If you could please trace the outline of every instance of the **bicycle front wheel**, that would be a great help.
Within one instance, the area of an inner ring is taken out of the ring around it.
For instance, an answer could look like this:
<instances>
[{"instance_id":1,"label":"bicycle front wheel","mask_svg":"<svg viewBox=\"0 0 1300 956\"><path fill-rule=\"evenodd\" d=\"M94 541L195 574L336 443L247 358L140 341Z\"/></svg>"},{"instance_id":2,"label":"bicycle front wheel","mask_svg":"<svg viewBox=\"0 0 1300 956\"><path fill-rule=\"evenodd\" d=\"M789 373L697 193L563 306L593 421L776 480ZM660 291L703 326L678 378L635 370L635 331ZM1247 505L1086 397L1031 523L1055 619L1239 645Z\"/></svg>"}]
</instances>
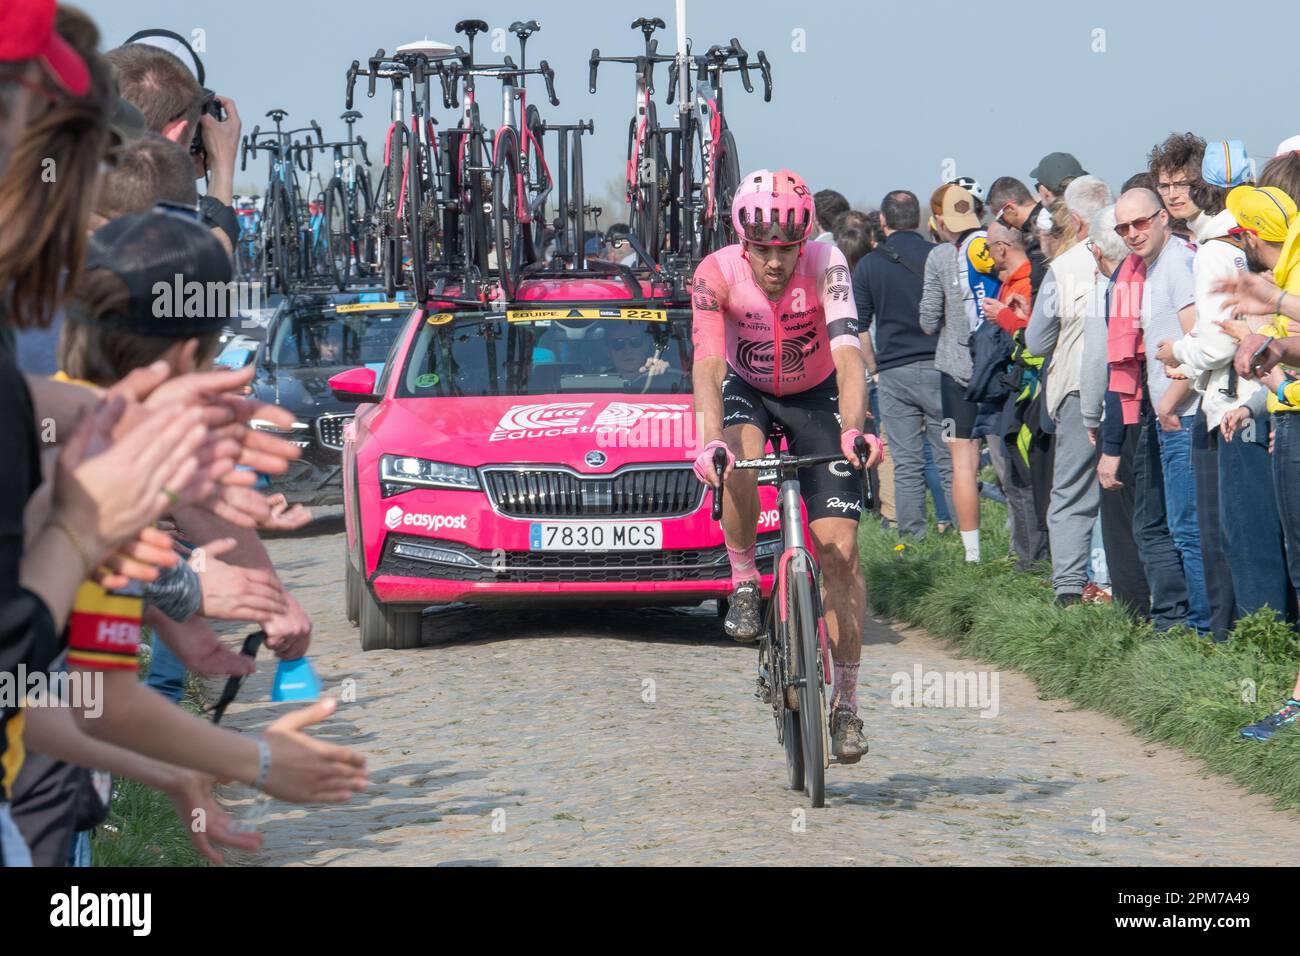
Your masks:
<instances>
[{"instance_id":1,"label":"bicycle front wheel","mask_svg":"<svg viewBox=\"0 0 1300 956\"><path fill-rule=\"evenodd\" d=\"M325 257L330 276L339 290L344 292L349 280L352 248L351 231L346 200L341 180L334 178L325 192L325 207L323 229L326 247Z\"/></svg>"},{"instance_id":2,"label":"bicycle front wheel","mask_svg":"<svg viewBox=\"0 0 1300 956\"><path fill-rule=\"evenodd\" d=\"M730 213L735 193L740 184L740 169L737 149L734 138L730 130L724 126L721 135L715 172L716 179L714 191L717 198L717 212L713 221L714 239L714 248L721 248L737 241Z\"/></svg>"},{"instance_id":3,"label":"bicycle front wheel","mask_svg":"<svg viewBox=\"0 0 1300 956\"><path fill-rule=\"evenodd\" d=\"M791 561L786 580L786 597L788 648L790 663L799 705L799 724L804 767L804 790L813 808L823 807L825 802L826 736L823 663L820 644L815 587L811 558L802 552Z\"/></svg>"}]
</instances>

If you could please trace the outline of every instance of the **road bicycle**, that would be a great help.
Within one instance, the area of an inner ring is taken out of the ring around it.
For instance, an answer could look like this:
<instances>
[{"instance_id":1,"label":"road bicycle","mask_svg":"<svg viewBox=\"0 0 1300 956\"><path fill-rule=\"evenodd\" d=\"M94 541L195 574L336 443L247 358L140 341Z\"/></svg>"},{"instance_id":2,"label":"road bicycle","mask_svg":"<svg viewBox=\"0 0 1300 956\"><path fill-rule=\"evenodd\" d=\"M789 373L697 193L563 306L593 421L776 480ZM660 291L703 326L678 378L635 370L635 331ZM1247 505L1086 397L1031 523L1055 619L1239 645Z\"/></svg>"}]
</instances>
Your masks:
<instances>
[{"instance_id":1,"label":"road bicycle","mask_svg":"<svg viewBox=\"0 0 1300 956\"><path fill-rule=\"evenodd\" d=\"M263 221L255 200L250 197L240 197L236 199L235 209L240 229L235 251L235 260L236 272L240 280L247 282L261 279L262 271L261 261L262 247L261 229Z\"/></svg>"},{"instance_id":2,"label":"road bicycle","mask_svg":"<svg viewBox=\"0 0 1300 956\"><path fill-rule=\"evenodd\" d=\"M636 90L634 113L629 124L625 177L629 229L657 262L664 237L664 199L668 192L669 165L667 159L666 132L658 123L653 97L654 93L653 71L655 63L673 63L675 57L657 54L656 31L667 26L661 18L638 18L630 26L642 32L645 45L644 54L630 57L602 56L598 48L593 49L589 62L589 93L596 93L599 63L627 63L635 66Z\"/></svg>"},{"instance_id":3,"label":"road bicycle","mask_svg":"<svg viewBox=\"0 0 1300 956\"><path fill-rule=\"evenodd\" d=\"M762 458L735 460L734 469L758 470L758 484L778 486L778 511L782 544L759 640L759 664L756 697L772 707L778 741L785 749L788 787L805 792L813 808L825 806L825 772L831 761L826 696L832 685L833 671L817 566L804 534L799 469L838 462L848 464L842 453L796 456L781 451L781 433L778 428L771 437L773 453ZM722 519L724 490L721 480L728 454L721 448L715 450L713 463L719 482L712 492L712 519ZM864 501L871 506L867 443L859 436L854 450L863 466Z\"/></svg>"},{"instance_id":4,"label":"road bicycle","mask_svg":"<svg viewBox=\"0 0 1300 956\"><path fill-rule=\"evenodd\" d=\"M727 46L713 45L702 56L688 53L687 60L693 67L683 83L677 61L669 65L670 85L667 102L679 101L679 124L672 137L671 151L673 166L669 179L672 185L670 246L674 251L683 250L693 260L737 241L730 214L731 202L740 183L740 169L736 142L727 124L724 109L724 78L726 73L739 73L746 92L753 93L748 53L734 36ZM759 50L757 60L764 85L764 102L770 102L772 94L771 66L764 51ZM699 179L693 174L699 160Z\"/></svg>"},{"instance_id":5,"label":"road bicycle","mask_svg":"<svg viewBox=\"0 0 1300 956\"><path fill-rule=\"evenodd\" d=\"M518 68L507 55L503 68L491 72L502 84L502 122L492 139L492 202L495 231L498 278L507 301L514 298L523 268L541 259L545 238L545 206L555 184L543 153L543 123L536 107L527 103L526 79L528 75L539 75L544 79L551 106L560 105L554 86L554 72L545 59L534 69L528 69L526 63L526 44L529 37L540 29L539 21L513 22L509 28L521 44Z\"/></svg>"},{"instance_id":6,"label":"road bicycle","mask_svg":"<svg viewBox=\"0 0 1300 956\"><path fill-rule=\"evenodd\" d=\"M439 59L455 55L449 46L431 41L422 41L399 48L391 57L381 48L369 60L365 71L355 59L347 72L346 106L351 110L356 77L368 77L368 96L374 96L377 79L388 79L392 85L390 123L385 140L384 165L374 196L373 244L377 254L376 272L381 273L387 294L393 295L398 287L412 287L418 301L425 302L429 291L429 267L441 254L438 218L440 199L438 141L430 108L430 78L440 71ZM404 274L409 252L410 282Z\"/></svg>"},{"instance_id":7,"label":"road bicycle","mask_svg":"<svg viewBox=\"0 0 1300 956\"><path fill-rule=\"evenodd\" d=\"M352 126L361 113L349 110L340 117L348 123L348 138L342 141L308 144L309 150L332 150L333 174L321 190L322 226L320 233L320 260L329 279L342 291L346 289L355 264L359 276L368 272L362 248L370 205L369 185L365 170L355 161L354 150L359 149L365 165L369 165L365 141L352 135Z\"/></svg>"},{"instance_id":8,"label":"road bicycle","mask_svg":"<svg viewBox=\"0 0 1300 956\"><path fill-rule=\"evenodd\" d=\"M275 129L263 132L258 125L243 140L241 146L241 170L246 169L249 155L262 151L268 153L268 173L267 186L263 194L262 231L262 265L264 286L285 293L311 273L308 258L311 251L310 222L303 214L303 205L295 168L302 168L302 145L292 139L297 133L313 134L321 140L320 126L313 120L310 127L287 130L281 124L289 112L274 108L265 115L275 123Z\"/></svg>"}]
</instances>

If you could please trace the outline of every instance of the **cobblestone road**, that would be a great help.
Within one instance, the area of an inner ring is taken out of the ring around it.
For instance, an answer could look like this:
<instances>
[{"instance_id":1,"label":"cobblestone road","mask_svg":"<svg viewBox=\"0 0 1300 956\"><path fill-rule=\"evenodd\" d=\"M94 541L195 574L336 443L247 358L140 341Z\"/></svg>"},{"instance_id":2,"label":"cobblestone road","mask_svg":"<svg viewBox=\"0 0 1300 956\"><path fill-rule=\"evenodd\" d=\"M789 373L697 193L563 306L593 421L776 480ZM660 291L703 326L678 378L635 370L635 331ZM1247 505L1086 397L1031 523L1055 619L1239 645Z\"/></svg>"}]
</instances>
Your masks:
<instances>
[{"instance_id":1,"label":"cobblestone road","mask_svg":"<svg viewBox=\"0 0 1300 956\"><path fill-rule=\"evenodd\" d=\"M923 633L869 621L858 696L873 751L859 765L828 770L826 809L805 811L802 796L784 789L784 757L775 740L769 711L752 698L755 652L723 640L711 606L697 610L488 611L465 608L442 609L426 617L421 650L361 653L356 630L343 617L341 520L330 517L305 534L268 543L278 568L316 623L311 658L329 690L355 680L356 701L342 705L321 736L359 747L368 755L373 786L350 805L301 809L274 802L264 823L265 849L244 862L263 865L756 864L1288 864L1300 850L1300 822L1168 748L1144 743L1109 718L1040 696L1027 677L1001 672L999 713L990 719L969 708L910 709L891 704L893 674L982 670ZM268 702L271 667L264 662L225 719L232 726L256 730L280 711ZM244 814L250 791L232 787L229 801Z\"/></svg>"}]
</instances>

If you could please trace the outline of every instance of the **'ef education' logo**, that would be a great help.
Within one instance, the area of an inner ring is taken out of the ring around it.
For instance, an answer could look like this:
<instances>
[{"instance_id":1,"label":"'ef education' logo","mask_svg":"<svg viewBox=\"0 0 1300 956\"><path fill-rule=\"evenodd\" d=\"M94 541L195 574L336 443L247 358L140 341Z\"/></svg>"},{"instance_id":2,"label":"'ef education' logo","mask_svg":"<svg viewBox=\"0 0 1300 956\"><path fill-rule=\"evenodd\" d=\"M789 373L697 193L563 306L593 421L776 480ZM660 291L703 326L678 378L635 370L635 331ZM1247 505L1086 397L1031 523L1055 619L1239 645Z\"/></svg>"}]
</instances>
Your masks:
<instances>
[{"instance_id":1,"label":"'ef education' logo","mask_svg":"<svg viewBox=\"0 0 1300 956\"><path fill-rule=\"evenodd\" d=\"M134 936L148 936L151 931L151 893L81 893L78 886L74 885L69 893L54 894L51 898L50 924L54 927L130 927Z\"/></svg>"}]
</instances>

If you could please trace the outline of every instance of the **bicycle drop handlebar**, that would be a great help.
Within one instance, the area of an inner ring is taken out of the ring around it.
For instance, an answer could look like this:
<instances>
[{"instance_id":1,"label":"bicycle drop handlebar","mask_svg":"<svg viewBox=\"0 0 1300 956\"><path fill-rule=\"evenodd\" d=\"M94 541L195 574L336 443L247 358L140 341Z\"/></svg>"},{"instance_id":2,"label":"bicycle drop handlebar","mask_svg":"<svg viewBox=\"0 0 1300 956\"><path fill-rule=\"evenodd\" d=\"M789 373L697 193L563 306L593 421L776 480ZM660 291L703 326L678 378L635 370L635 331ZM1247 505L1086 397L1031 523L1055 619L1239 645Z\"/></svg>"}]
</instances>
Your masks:
<instances>
[{"instance_id":1,"label":"bicycle drop handlebar","mask_svg":"<svg viewBox=\"0 0 1300 956\"><path fill-rule=\"evenodd\" d=\"M739 459L734 462L733 468L775 472L769 477L759 476L758 483L766 485L777 484L793 476L798 469L836 462L849 462L841 453L801 456L795 456L784 452L755 459ZM715 521L721 520L723 511L724 488L722 477L726 467L727 449L715 448L713 458L713 466L719 481L713 489L711 518ZM860 435L855 441L854 450L862 467L864 510L871 510L874 506L874 497L871 491L869 470L865 466L869 456L869 451L865 438Z\"/></svg>"}]
</instances>

